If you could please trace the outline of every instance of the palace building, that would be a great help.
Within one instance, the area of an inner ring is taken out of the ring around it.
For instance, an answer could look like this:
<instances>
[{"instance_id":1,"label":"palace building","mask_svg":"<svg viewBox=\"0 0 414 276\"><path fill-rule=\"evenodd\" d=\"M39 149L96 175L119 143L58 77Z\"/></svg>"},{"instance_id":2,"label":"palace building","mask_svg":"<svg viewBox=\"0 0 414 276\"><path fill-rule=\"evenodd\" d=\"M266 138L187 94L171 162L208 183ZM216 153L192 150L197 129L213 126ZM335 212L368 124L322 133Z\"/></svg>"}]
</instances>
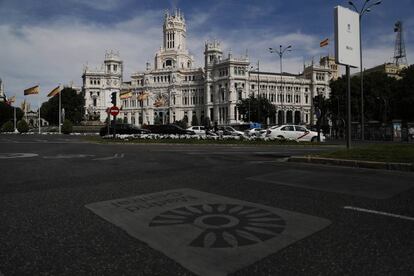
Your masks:
<instances>
[{"instance_id":1,"label":"palace building","mask_svg":"<svg viewBox=\"0 0 414 276\"><path fill-rule=\"evenodd\" d=\"M123 82L123 62L117 52L106 52L104 63L100 68L85 67L82 75L86 114L90 119L94 118L104 122L107 118L106 109L111 106L111 94L116 91L118 106L123 107L118 118L135 125L160 123L165 124L184 119L191 123L193 116L197 117L198 122L203 122L207 119L222 125L243 123L243 119L236 108L236 104L242 99L247 98L251 95L265 97L276 106L277 112L275 118L268 118L268 124L292 123L313 124L312 98L318 94L322 94L328 99L330 92L329 81L338 75L337 67L332 58L322 58L318 65L305 66L302 74L275 73L252 70L248 56L235 57L231 52L225 55L218 41L206 42L204 53L204 67L196 67L187 47L187 28L184 16L179 10L171 14L167 12L164 17L162 46L155 54L153 65L147 63L146 70L132 74L128 82Z\"/></svg>"}]
</instances>

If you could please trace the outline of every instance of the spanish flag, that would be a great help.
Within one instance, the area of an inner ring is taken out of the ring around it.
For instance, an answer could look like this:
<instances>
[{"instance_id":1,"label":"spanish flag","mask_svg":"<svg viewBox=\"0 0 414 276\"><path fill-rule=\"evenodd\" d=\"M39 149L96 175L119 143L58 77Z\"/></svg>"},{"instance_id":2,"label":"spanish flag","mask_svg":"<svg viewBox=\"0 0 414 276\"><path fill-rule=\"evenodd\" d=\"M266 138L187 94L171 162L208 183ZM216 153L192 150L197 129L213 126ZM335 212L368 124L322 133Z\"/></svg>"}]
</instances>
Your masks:
<instances>
[{"instance_id":1,"label":"spanish flag","mask_svg":"<svg viewBox=\"0 0 414 276\"><path fill-rule=\"evenodd\" d=\"M120 99L127 99L131 97L132 97L132 91L124 91L120 93Z\"/></svg>"},{"instance_id":2,"label":"spanish flag","mask_svg":"<svg viewBox=\"0 0 414 276\"><path fill-rule=\"evenodd\" d=\"M7 102L8 105L10 105L14 103L16 98L17 97L13 96L9 98L8 98L6 102Z\"/></svg>"},{"instance_id":3,"label":"spanish flag","mask_svg":"<svg viewBox=\"0 0 414 276\"><path fill-rule=\"evenodd\" d=\"M320 47L324 47L329 45L329 38L326 39L320 42Z\"/></svg>"},{"instance_id":4,"label":"spanish flag","mask_svg":"<svg viewBox=\"0 0 414 276\"><path fill-rule=\"evenodd\" d=\"M39 85L37 85L35 86L24 90L24 95L27 96L25 95L39 94L40 88L39 90Z\"/></svg>"},{"instance_id":5,"label":"spanish flag","mask_svg":"<svg viewBox=\"0 0 414 276\"><path fill-rule=\"evenodd\" d=\"M61 91L61 87L59 86L55 88L46 96L48 97L52 97L59 94Z\"/></svg>"},{"instance_id":6,"label":"spanish flag","mask_svg":"<svg viewBox=\"0 0 414 276\"><path fill-rule=\"evenodd\" d=\"M143 101L147 99L148 97L148 92L144 91L145 92L140 92L138 95L138 99L139 101Z\"/></svg>"}]
</instances>

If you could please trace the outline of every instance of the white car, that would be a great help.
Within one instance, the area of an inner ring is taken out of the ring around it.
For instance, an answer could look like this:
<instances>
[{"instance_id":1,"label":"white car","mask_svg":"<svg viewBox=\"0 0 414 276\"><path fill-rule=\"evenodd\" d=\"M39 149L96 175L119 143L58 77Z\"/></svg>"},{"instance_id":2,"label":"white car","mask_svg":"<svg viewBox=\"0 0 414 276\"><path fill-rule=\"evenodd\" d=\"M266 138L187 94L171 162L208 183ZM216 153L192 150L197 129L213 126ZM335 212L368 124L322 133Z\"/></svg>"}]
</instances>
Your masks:
<instances>
[{"instance_id":1,"label":"white car","mask_svg":"<svg viewBox=\"0 0 414 276\"><path fill-rule=\"evenodd\" d=\"M204 126L192 126L186 129L189 130L194 131L196 135L205 136L206 134L206 130Z\"/></svg>"},{"instance_id":2,"label":"white car","mask_svg":"<svg viewBox=\"0 0 414 276\"><path fill-rule=\"evenodd\" d=\"M223 128L222 126L222 131L223 129L225 133L228 132L226 133L231 133L231 135L238 136L244 136L244 132L236 130L234 128L230 126L224 126Z\"/></svg>"},{"instance_id":3,"label":"white car","mask_svg":"<svg viewBox=\"0 0 414 276\"><path fill-rule=\"evenodd\" d=\"M310 130L303 126L293 125L282 125L274 127L268 129L266 133L266 137L281 139L300 141L309 141L314 142L318 141L318 133ZM320 136L320 141L323 142L325 141L325 137L321 131Z\"/></svg>"},{"instance_id":4,"label":"white car","mask_svg":"<svg viewBox=\"0 0 414 276\"><path fill-rule=\"evenodd\" d=\"M245 131L245 135L251 137L264 137L266 133L266 130L261 128L254 128L246 130Z\"/></svg>"}]
</instances>

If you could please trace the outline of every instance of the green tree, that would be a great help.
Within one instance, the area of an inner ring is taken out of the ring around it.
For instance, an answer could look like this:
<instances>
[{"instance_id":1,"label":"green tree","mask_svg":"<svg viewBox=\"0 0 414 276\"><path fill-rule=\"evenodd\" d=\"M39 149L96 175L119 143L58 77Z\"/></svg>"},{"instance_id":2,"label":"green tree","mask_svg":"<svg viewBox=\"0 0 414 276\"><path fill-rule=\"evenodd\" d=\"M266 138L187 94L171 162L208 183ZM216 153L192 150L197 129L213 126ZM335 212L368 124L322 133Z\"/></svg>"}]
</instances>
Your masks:
<instances>
[{"instance_id":1,"label":"green tree","mask_svg":"<svg viewBox=\"0 0 414 276\"><path fill-rule=\"evenodd\" d=\"M82 111L84 107L84 98L82 94L78 94L75 89L69 88L64 88L61 92L61 105L65 112L65 118L76 124L79 124L83 117ZM55 95L46 102L43 103L41 107L41 116L45 119L51 124L57 125L59 121L59 95Z\"/></svg>"},{"instance_id":2,"label":"green tree","mask_svg":"<svg viewBox=\"0 0 414 276\"><path fill-rule=\"evenodd\" d=\"M19 121L23 116L23 112L21 109L21 108L11 106L4 102L0 102L0 125L2 125L8 121L13 120L14 120L14 108L16 108L16 120Z\"/></svg>"},{"instance_id":3,"label":"green tree","mask_svg":"<svg viewBox=\"0 0 414 276\"><path fill-rule=\"evenodd\" d=\"M67 119L66 118L62 125L62 133L64 134L68 134L72 133L73 129L73 125L71 121Z\"/></svg>"},{"instance_id":4,"label":"green tree","mask_svg":"<svg viewBox=\"0 0 414 276\"><path fill-rule=\"evenodd\" d=\"M29 128L29 127L26 121L25 120L21 120L17 122L17 129L20 133L24 133L28 132Z\"/></svg>"},{"instance_id":5,"label":"green tree","mask_svg":"<svg viewBox=\"0 0 414 276\"><path fill-rule=\"evenodd\" d=\"M398 93L401 89L398 88L398 82L395 78L389 77L384 73L377 72L364 75L364 115L365 121L378 121L386 123L398 117L398 110L397 106L406 98L399 98ZM342 120L346 119L346 104L347 82L346 76L334 81L332 81L330 85L331 89L331 94L327 104L329 112L335 120ZM356 76L351 78L351 103L352 121L361 121L361 113L360 78Z\"/></svg>"},{"instance_id":6,"label":"green tree","mask_svg":"<svg viewBox=\"0 0 414 276\"><path fill-rule=\"evenodd\" d=\"M411 65L401 72L401 78L397 84L397 88L392 99L390 103L392 111L393 117L396 119L401 119L410 122L414 122L414 65Z\"/></svg>"},{"instance_id":7,"label":"green tree","mask_svg":"<svg viewBox=\"0 0 414 276\"><path fill-rule=\"evenodd\" d=\"M211 127L211 121L209 117L208 116L203 118L203 123L202 121L203 126L204 126L208 129L212 128Z\"/></svg>"},{"instance_id":8,"label":"green tree","mask_svg":"<svg viewBox=\"0 0 414 276\"><path fill-rule=\"evenodd\" d=\"M13 132L14 130L14 125L12 121L7 121L9 122L4 123L1 128L1 132Z\"/></svg>"},{"instance_id":9,"label":"green tree","mask_svg":"<svg viewBox=\"0 0 414 276\"><path fill-rule=\"evenodd\" d=\"M179 126L184 129L185 129L189 126L188 125L187 121L186 121L184 119L174 122L174 124Z\"/></svg>"},{"instance_id":10,"label":"green tree","mask_svg":"<svg viewBox=\"0 0 414 276\"><path fill-rule=\"evenodd\" d=\"M266 98L262 97L258 98L251 96L249 98L243 99L236 105L239 113L241 115L244 122L250 122L249 121L255 122L266 123L267 118L275 118L276 110L275 106Z\"/></svg>"},{"instance_id":11,"label":"green tree","mask_svg":"<svg viewBox=\"0 0 414 276\"><path fill-rule=\"evenodd\" d=\"M313 102L315 110L315 114L317 117L316 125L318 129L322 129L326 134L329 128L328 121L328 117L330 117L331 116L330 111L330 102L322 95L318 95L313 98Z\"/></svg>"},{"instance_id":12,"label":"green tree","mask_svg":"<svg viewBox=\"0 0 414 276\"><path fill-rule=\"evenodd\" d=\"M195 113L194 115L193 113L192 118L191 125L194 126L198 126L199 124L198 119Z\"/></svg>"}]
</instances>

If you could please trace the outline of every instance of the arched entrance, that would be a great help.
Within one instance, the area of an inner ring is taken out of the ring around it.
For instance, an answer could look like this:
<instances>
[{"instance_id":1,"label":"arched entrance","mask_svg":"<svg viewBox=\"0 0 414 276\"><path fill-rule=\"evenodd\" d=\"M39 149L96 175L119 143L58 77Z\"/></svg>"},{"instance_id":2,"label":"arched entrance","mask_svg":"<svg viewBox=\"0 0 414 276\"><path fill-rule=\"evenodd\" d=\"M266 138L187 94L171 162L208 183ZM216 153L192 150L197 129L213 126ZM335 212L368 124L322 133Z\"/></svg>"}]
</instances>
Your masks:
<instances>
[{"instance_id":1,"label":"arched entrance","mask_svg":"<svg viewBox=\"0 0 414 276\"><path fill-rule=\"evenodd\" d=\"M301 112L299 111L295 111L294 114L294 124L300 124L301 122Z\"/></svg>"},{"instance_id":2,"label":"arched entrance","mask_svg":"<svg viewBox=\"0 0 414 276\"><path fill-rule=\"evenodd\" d=\"M286 112L286 123L290 124L293 123L293 112L290 110Z\"/></svg>"},{"instance_id":3,"label":"arched entrance","mask_svg":"<svg viewBox=\"0 0 414 276\"><path fill-rule=\"evenodd\" d=\"M284 112L283 110L279 110L278 113L278 125L283 125L284 123Z\"/></svg>"}]
</instances>

